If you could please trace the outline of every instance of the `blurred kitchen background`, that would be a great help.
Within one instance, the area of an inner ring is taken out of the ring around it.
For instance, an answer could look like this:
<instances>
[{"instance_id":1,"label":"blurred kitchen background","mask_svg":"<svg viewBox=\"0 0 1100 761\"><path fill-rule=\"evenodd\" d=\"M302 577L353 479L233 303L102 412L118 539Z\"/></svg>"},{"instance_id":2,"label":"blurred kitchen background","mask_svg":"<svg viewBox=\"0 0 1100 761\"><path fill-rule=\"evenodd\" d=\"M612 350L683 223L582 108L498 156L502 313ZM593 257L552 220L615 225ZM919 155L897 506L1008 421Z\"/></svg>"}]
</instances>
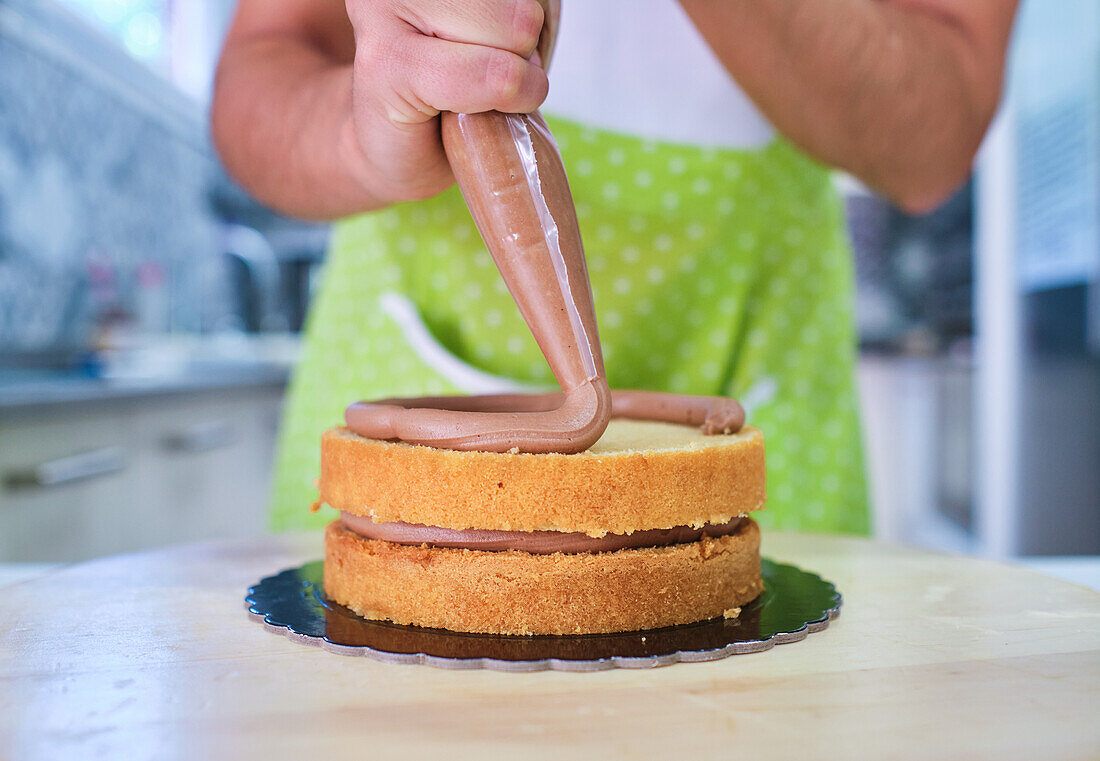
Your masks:
<instances>
[{"instance_id":1,"label":"blurred kitchen background","mask_svg":"<svg viewBox=\"0 0 1100 761\"><path fill-rule=\"evenodd\" d=\"M0 561L68 561L193 539L257 534L265 529L267 492L282 393L298 349L297 335L323 263L327 229L282 218L251 201L223 172L210 145L206 123L212 73L233 0L0 0ZM911 218L842 177L857 259L861 390L876 534L887 539L996 557L1100 553L1100 2L1025 0L1018 21L1003 112L986 142L974 181L932 216Z\"/></svg>"}]
</instances>

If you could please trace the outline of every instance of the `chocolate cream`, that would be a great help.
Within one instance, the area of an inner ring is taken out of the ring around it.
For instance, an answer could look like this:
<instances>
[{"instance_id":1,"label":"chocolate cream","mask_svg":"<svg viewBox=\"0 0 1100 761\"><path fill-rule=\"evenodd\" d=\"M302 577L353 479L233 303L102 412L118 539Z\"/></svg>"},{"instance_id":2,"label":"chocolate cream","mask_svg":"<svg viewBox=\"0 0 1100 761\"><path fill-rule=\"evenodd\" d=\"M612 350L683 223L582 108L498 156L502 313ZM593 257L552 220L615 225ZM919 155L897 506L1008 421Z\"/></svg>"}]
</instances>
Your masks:
<instances>
[{"instance_id":1,"label":"chocolate cream","mask_svg":"<svg viewBox=\"0 0 1100 761\"><path fill-rule=\"evenodd\" d=\"M705 536L716 537L734 533L741 524L742 516L721 524L708 524L698 528L686 526L638 531L628 534L607 534L599 538L576 532L535 531L527 532L471 529L459 530L400 522L374 522L368 517L341 512L341 519L348 529L369 539L387 541L395 544L490 551L516 550L536 554L551 554L559 552L569 554L609 552L624 549L665 546L697 541Z\"/></svg>"}]
</instances>

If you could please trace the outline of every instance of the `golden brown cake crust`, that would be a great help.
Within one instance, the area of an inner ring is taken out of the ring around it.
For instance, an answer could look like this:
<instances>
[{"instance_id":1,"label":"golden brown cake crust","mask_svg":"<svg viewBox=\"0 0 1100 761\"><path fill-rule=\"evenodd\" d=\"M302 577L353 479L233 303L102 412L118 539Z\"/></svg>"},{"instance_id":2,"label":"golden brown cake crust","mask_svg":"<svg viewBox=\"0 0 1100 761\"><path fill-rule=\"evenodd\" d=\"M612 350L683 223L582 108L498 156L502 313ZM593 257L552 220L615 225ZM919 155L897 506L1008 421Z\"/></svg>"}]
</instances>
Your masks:
<instances>
[{"instance_id":1,"label":"golden brown cake crust","mask_svg":"<svg viewBox=\"0 0 1100 761\"><path fill-rule=\"evenodd\" d=\"M458 529L476 528L515 531L553 530L583 532L596 536L647 529L724 522L763 507L765 499L765 465L763 436L757 428L747 427L735 435L704 436L686 426L613 420L604 438L591 450L577 454L518 454L452 451L363 438L343 428L329 430L322 437L320 500L337 509L383 521L400 521Z\"/></svg>"},{"instance_id":2,"label":"golden brown cake crust","mask_svg":"<svg viewBox=\"0 0 1100 761\"><path fill-rule=\"evenodd\" d=\"M361 537L337 520L328 525L325 537L324 587L326 595L364 617L456 631L510 634L578 634L629 631L684 624L722 616L724 612L752 601L762 590L759 553L759 531L754 521L744 520L736 534L667 547L624 550L608 553L535 555L518 551L491 552L398 545Z\"/></svg>"}]
</instances>

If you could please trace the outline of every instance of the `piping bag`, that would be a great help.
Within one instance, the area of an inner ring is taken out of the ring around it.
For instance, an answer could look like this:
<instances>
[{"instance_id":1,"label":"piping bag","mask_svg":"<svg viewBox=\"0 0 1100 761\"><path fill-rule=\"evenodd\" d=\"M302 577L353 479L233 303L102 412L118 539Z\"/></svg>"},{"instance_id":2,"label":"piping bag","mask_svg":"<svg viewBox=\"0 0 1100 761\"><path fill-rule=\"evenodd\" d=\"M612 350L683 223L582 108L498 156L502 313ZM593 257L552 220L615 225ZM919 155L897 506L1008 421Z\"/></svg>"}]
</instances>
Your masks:
<instances>
[{"instance_id":1,"label":"piping bag","mask_svg":"<svg viewBox=\"0 0 1100 761\"><path fill-rule=\"evenodd\" d=\"M458 184L477 227L520 312L536 340L563 392L555 394L518 394L390 399L350 404L344 416L349 428L361 435L449 449L499 452L574 453L587 449L601 437L612 414L612 395L606 379L592 296L577 217L562 159L548 127L540 114L510 114L493 111L473 114L444 113L440 116L443 145ZM641 391L621 391L614 394L615 416L702 425L704 433L730 433L741 429L745 413L735 400L716 397L692 397ZM558 25L561 0L542 0L545 21L536 52L544 66L549 64Z\"/></svg>"},{"instance_id":2,"label":"piping bag","mask_svg":"<svg viewBox=\"0 0 1100 761\"><path fill-rule=\"evenodd\" d=\"M578 222L560 153L541 114L510 114L493 111L473 114L442 113L441 126L444 149L479 232L517 305L562 389L562 395L510 395L390 400L352 405L345 416L350 428L373 436L454 449L570 453L585 450L602 435L611 415L611 394L606 380L593 303ZM561 0L542 0L545 21L536 52L544 67L549 63L558 25Z\"/></svg>"}]
</instances>

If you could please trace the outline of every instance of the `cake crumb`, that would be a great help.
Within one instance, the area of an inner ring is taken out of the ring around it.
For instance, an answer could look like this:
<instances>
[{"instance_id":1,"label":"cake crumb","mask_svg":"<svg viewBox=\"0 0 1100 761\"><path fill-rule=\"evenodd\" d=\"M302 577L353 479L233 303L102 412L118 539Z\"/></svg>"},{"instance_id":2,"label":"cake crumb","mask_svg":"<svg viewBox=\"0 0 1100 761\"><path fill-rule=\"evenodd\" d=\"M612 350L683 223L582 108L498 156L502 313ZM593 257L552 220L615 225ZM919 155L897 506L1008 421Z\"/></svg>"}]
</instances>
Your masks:
<instances>
[{"instance_id":1,"label":"cake crumb","mask_svg":"<svg viewBox=\"0 0 1100 761\"><path fill-rule=\"evenodd\" d=\"M322 504L320 500L316 500L309 506L309 512L314 513L318 512Z\"/></svg>"},{"instance_id":2,"label":"cake crumb","mask_svg":"<svg viewBox=\"0 0 1100 761\"><path fill-rule=\"evenodd\" d=\"M723 617L726 619L738 618L741 612L741 607L735 607L727 609L723 612Z\"/></svg>"}]
</instances>

